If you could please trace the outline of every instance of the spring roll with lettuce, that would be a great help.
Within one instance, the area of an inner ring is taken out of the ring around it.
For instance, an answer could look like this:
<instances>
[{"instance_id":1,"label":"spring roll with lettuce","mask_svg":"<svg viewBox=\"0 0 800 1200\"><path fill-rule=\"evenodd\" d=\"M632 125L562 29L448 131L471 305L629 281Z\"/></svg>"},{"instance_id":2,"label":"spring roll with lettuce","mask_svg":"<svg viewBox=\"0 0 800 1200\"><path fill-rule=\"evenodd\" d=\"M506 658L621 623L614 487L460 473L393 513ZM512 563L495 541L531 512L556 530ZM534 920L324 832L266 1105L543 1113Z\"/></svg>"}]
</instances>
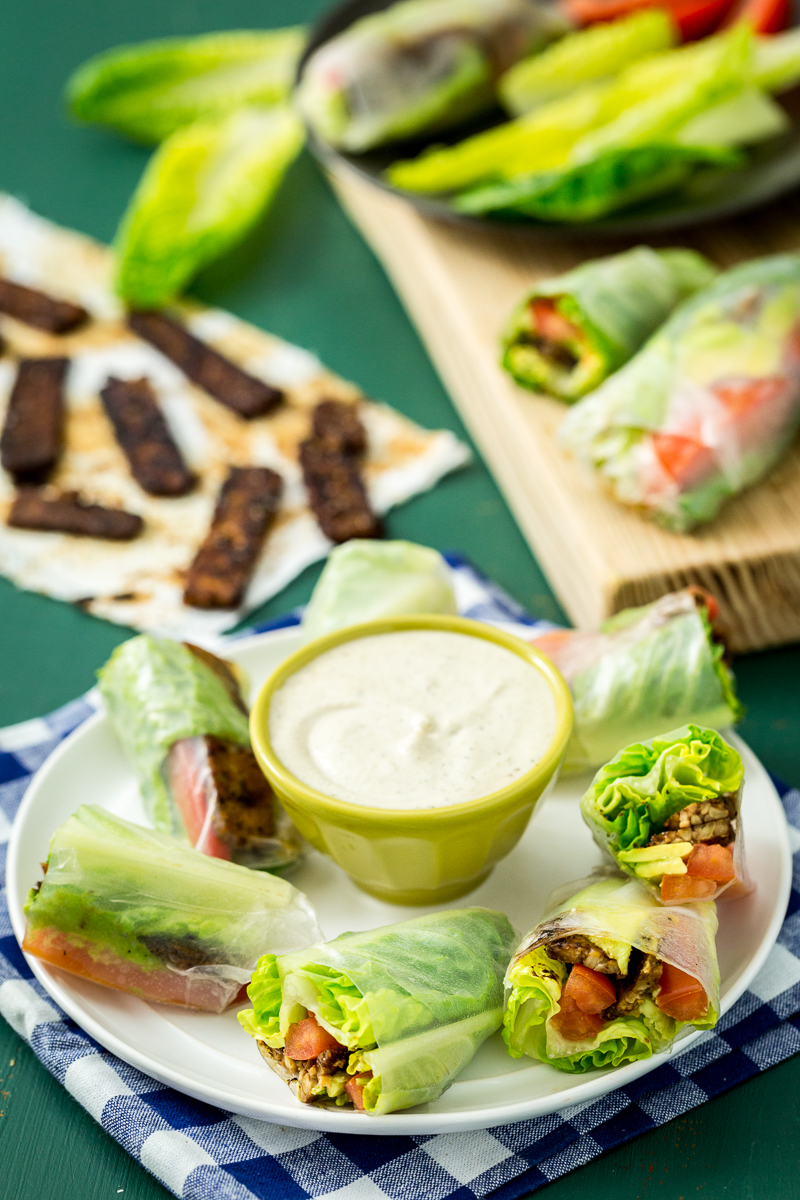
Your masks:
<instances>
[{"instance_id":1,"label":"spring roll with lettuce","mask_svg":"<svg viewBox=\"0 0 800 1200\"><path fill-rule=\"evenodd\" d=\"M388 142L443 130L492 106L498 76L524 55L542 47L568 27L568 21L549 0L405 0L359 20L316 50L305 64L296 95L299 110L318 136L331 145L357 154Z\"/></svg>"},{"instance_id":2,"label":"spring roll with lettuce","mask_svg":"<svg viewBox=\"0 0 800 1200\"><path fill-rule=\"evenodd\" d=\"M563 446L589 467L614 498L635 508L671 531L685 532L714 517L725 500L760 480L785 453L800 423L800 255L786 254L749 261L722 274L706 289L685 301L637 355L624 368L571 409L559 433Z\"/></svg>"},{"instance_id":3,"label":"spring roll with lettuce","mask_svg":"<svg viewBox=\"0 0 800 1200\"><path fill-rule=\"evenodd\" d=\"M367 539L352 539L332 551L316 585L302 619L302 633L310 640L345 626L387 617L423 613L456 614L457 606L449 569L441 554L431 548L404 541L383 541Z\"/></svg>"},{"instance_id":4,"label":"spring roll with lettuce","mask_svg":"<svg viewBox=\"0 0 800 1200\"><path fill-rule=\"evenodd\" d=\"M713 597L696 587L665 595L649 605L620 611L596 631L554 630L533 639L533 643L553 660L572 689L575 719L563 770L596 768L610 759L620 746L643 740L684 722L721 729L739 721L744 713L736 694L734 676L725 661L725 648L715 629L718 607Z\"/></svg>"},{"instance_id":5,"label":"spring roll with lettuce","mask_svg":"<svg viewBox=\"0 0 800 1200\"><path fill-rule=\"evenodd\" d=\"M227 31L188 38L170 38L116 47L91 58L72 75L66 87L66 100L78 120L104 125L145 143L158 143L181 127L201 119L216 118L245 105L272 105L286 100L294 82L297 63L306 37L302 26L272 30Z\"/></svg>"},{"instance_id":6,"label":"spring roll with lettuce","mask_svg":"<svg viewBox=\"0 0 800 1200\"><path fill-rule=\"evenodd\" d=\"M503 1035L510 1054L516 1058L527 1055L565 1071L579 1073L642 1060L669 1047L682 1028L713 1029L719 1016L719 973L715 943L717 920L714 902L707 901L669 910L658 904L638 882L616 877L598 880L569 898L530 932L514 954L506 976L507 995Z\"/></svg>"},{"instance_id":7,"label":"spring roll with lettuce","mask_svg":"<svg viewBox=\"0 0 800 1200\"><path fill-rule=\"evenodd\" d=\"M683 249L655 250L641 245L619 254L591 260L560 276L537 283L518 304L503 338L503 365L517 382L536 391L543 391L570 402L594 388L629 359L683 299L710 283L717 271L702 255Z\"/></svg>"},{"instance_id":8,"label":"spring roll with lettuce","mask_svg":"<svg viewBox=\"0 0 800 1200\"><path fill-rule=\"evenodd\" d=\"M292 863L301 853L300 838L260 770L250 745L247 711L235 667L198 647L143 635L122 643L98 674L100 692L127 759L136 770L147 815L157 829L187 843L202 853L254 868L273 869Z\"/></svg>"},{"instance_id":9,"label":"spring roll with lettuce","mask_svg":"<svg viewBox=\"0 0 800 1200\"><path fill-rule=\"evenodd\" d=\"M744 770L739 753L713 730L689 725L648 741L624 747L597 774L581 800L581 813L597 844L611 855L619 868L645 886L661 903L675 904L741 894L747 888L740 823Z\"/></svg>"},{"instance_id":10,"label":"spring roll with lettuce","mask_svg":"<svg viewBox=\"0 0 800 1200\"><path fill-rule=\"evenodd\" d=\"M48 963L92 981L151 1000L220 1013L237 999L265 947L282 954L299 948L320 937L316 919L305 897L285 880L197 854L184 843L129 823L95 806L81 806L53 835L43 881L29 893L25 908L27 920L23 949Z\"/></svg>"},{"instance_id":11,"label":"spring roll with lettuce","mask_svg":"<svg viewBox=\"0 0 800 1200\"><path fill-rule=\"evenodd\" d=\"M361 933L345 933L330 942L280 957L268 953L260 960L247 993L254 1007L238 1015L243 1028L255 1039L266 1062L304 1103L355 1108L370 1114L383 1114L436 1100L472 1058L483 1041L502 1026L503 977L517 936L503 914L480 907L439 912Z\"/></svg>"}]
</instances>

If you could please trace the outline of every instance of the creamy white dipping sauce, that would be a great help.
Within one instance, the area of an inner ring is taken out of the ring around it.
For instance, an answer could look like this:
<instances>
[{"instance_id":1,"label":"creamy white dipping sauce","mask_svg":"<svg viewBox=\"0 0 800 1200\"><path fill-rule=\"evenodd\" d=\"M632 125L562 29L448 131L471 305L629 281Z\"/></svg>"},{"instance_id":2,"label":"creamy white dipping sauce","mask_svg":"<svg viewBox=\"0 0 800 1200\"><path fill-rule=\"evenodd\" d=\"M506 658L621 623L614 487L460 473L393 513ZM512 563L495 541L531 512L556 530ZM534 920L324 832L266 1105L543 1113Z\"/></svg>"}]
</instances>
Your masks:
<instances>
[{"instance_id":1,"label":"creamy white dipping sauce","mask_svg":"<svg viewBox=\"0 0 800 1200\"><path fill-rule=\"evenodd\" d=\"M428 809L477 799L501 789L531 769L546 752L556 729L555 701L545 676L518 655L494 643L465 634L431 630L407 630L351 640L323 653L295 673L273 694L268 732L276 755L296 777L322 793L355 804L394 809Z\"/></svg>"}]
</instances>

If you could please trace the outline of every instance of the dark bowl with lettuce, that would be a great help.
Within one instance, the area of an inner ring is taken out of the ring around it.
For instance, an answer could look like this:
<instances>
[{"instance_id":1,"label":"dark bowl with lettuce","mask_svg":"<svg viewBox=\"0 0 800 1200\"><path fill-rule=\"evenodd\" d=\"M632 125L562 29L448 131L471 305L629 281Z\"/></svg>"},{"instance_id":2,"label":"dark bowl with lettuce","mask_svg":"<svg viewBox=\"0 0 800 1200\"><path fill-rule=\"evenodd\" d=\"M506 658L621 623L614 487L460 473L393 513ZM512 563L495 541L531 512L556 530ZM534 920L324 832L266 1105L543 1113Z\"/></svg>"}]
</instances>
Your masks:
<instances>
[{"instance_id":1,"label":"dark bowl with lettuce","mask_svg":"<svg viewBox=\"0 0 800 1200\"><path fill-rule=\"evenodd\" d=\"M795 13L785 52L764 63L755 81L757 93L766 93L766 104L748 94L738 108L735 94L720 76L735 74L744 57L755 53L740 44L726 51L727 62L718 73L717 105L711 85L709 111L700 104L687 123L702 141L720 123L727 139L739 140L737 131L753 124L755 141L743 145L641 143L623 147L595 138L601 152L589 161L512 180L477 179L462 187L434 189L429 169L421 187L403 186L422 158L428 168L432 152L446 152L469 139L495 130L510 117L494 99L467 109L462 119L411 137L400 132L380 145L358 150L333 144L304 113L311 149L325 166L344 165L383 190L403 197L425 215L473 227L500 226L555 236L644 236L730 217L775 200L800 185L800 30ZM350 0L327 13L313 29L298 68L298 92L312 56L356 23L394 7L398 0ZM567 30L558 28L557 6L549 6L548 27L552 36ZM696 62L700 80L714 72ZM708 38L680 49L693 49L713 41ZM691 62L677 72L685 81ZM744 73L742 91L751 94ZM445 177L453 164L444 160ZM655 89L664 92L663 80ZM656 44L648 52L659 53Z\"/></svg>"}]
</instances>

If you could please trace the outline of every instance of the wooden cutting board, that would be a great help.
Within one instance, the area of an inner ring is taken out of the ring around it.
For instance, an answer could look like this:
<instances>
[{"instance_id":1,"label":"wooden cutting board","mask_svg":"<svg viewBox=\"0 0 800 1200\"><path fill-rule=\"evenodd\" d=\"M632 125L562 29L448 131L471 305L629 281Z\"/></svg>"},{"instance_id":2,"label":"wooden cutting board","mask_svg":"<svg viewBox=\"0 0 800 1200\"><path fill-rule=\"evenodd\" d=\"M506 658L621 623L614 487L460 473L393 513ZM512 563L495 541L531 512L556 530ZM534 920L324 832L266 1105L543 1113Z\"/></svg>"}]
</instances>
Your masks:
<instances>
[{"instance_id":1,"label":"wooden cutting board","mask_svg":"<svg viewBox=\"0 0 800 1200\"><path fill-rule=\"evenodd\" d=\"M406 202L367 183L344 167L331 179L345 207L380 258L419 331L442 378L566 611L577 626L592 627L619 609L653 600L668 590L699 583L717 595L732 650L753 650L800 640L800 443L765 481L729 503L716 520L693 535L669 534L602 495L588 472L559 452L554 435L565 410L561 404L517 387L498 366L498 335L515 301L535 279L560 272L589 257L612 252L632 243L544 238L529 231L467 228L424 217ZM751 215L659 242L694 246L723 267L752 256L800 248L800 208L791 200Z\"/></svg>"}]
</instances>

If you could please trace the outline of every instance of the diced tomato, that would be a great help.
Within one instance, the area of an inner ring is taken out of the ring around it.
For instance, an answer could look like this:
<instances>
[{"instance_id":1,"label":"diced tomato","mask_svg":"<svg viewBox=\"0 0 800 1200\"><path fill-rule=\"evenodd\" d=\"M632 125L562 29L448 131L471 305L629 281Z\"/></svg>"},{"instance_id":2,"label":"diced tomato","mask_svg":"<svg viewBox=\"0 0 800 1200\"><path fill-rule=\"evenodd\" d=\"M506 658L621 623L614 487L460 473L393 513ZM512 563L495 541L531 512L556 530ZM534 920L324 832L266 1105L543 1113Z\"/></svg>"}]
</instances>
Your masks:
<instances>
[{"instance_id":1,"label":"diced tomato","mask_svg":"<svg viewBox=\"0 0 800 1200\"><path fill-rule=\"evenodd\" d=\"M659 991L656 997L656 1005L664 1012L675 1020L690 1022L700 1019L708 1012L708 998L699 980L669 963L664 962L662 966Z\"/></svg>"},{"instance_id":2,"label":"diced tomato","mask_svg":"<svg viewBox=\"0 0 800 1200\"><path fill-rule=\"evenodd\" d=\"M737 416L757 407L769 406L786 393L788 384L784 376L770 376L761 378L735 380L717 384L713 390L715 395L733 415Z\"/></svg>"},{"instance_id":3,"label":"diced tomato","mask_svg":"<svg viewBox=\"0 0 800 1200\"><path fill-rule=\"evenodd\" d=\"M566 0L566 6L570 15L581 24L615 20L647 7L660 7L671 13L683 41L698 39L717 28L734 0Z\"/></svg>"},{"instance_id":4,"label":"diced tomato","mask_svg":"<svg viewBox=\"0 0 800 1200\"><path fill-rule=\"evenodd\" d=\"M557 310L555 299L539 299L532 300L530 308L535 330L545 338L555 342L565 341L573 341L581 338L581 331L570 321Z\"/></svg>"},{"instance_id":5,"label":"diced tomato","mask_svg":"<svg viewBox=\"0 0 800 1200\"><path fill-rule=\"evenodd\" d=\"M722 24L723 29L741 20L747 21L756 34L774 34L782 31L790 24L791 6L788 0L738 0L729 11Z\"/></svg>"},{"instance_id":6,"label":"diced tomato","mask_svg":"<svg viewBox=\"0 0 800 1200\"><path fill-rule=\"evenodd\" d=\"M562 993L559 1010L551 1019L553 1025L562 1036L569 1041L579 1041L592 1038L603 1029L606 1022L597 1014L582 1012L575 1003Z\"/></svg>"},{"instance_id":7,"label":"diced tomato","mask_svg":"<svg viewBox=\"0 0 800 1200\"><path fill-rule=\"evenodd\" d=\"M679 875L665 875L661 882L661 900L666 903L674 901L692 901L706 899L713 895L717 888L716 883L711 880L689 876L687 873Z\"/></svg>"},{"instance_id":8,"label":"diced tomato","mask_svg":"<svg viewBox=\"0 0 800 1200\"><path fill-rule=\"evenodd\" d=\"M551 630L531 640L531 644L545 654L555 659L563 645L571 640L574 635L573 630Z\"/></svg>"},{"instance_id":9,"label":"diced tomato","mask_svg":"<svg viewBox=\"0 0 800 1200\"><path fill-rule=\"evenodd\" d=\"M204 756L203 738L185 738L173 744L169 752L167 763L168 785L192 846L200 852L213 857L231 860L231 850L216 835L212 827L209 815L209 800L207 790L209 773Z\"/></svg>"},{"instance_id":10,"label":"diced tomato","mask_svg":"<svg viewBox=\"0 0 800 1200\"><path fill-rule=\"evenodd\" d=\"M296 1060L305 1060L314 1059L325 1050L331 1050L340 1046L339 1042L323 1027L319 1025L314 1015L310 1013L308 1017L290 1026L286 1034L284 1050L287 1057Z\"/></svg>"},{"instance_id":11,"label":"diced tomato","mask_svg":"<svg viewBox=\"0 0 800 1200\"><path fill-rule=\"evenodd\" d=\"M148 969L136 963L121 958L109 951L92 951L61 931L50 927L26 931L23 943L24 950L51 964L96 983L133 994L147 1000L174 1004L216 1013L222 1012L239 997L231 993L231 985L221 980L195 974L191 976L165 967Z\"/></svg>"},{"instance_id":12,"label":"diced tomato","mask_svg":"<svg viewBox=\"0 0 800 1200\"><path fill-rule=\"evenodd\" d=\"M719 613L719 604L715 597L705 589L696 585L692 585L688 589L692 594L698 606L705 608L709 622L713 625L717 620Z\"/></svg>"},{"instance_id":13,"label":"diced tomato","mask_svg":"<svg viewBox=\"0 0 800 1200\"><path fill-rule=\"evenodd\" d=\"M665 471L680 485L700 477L706 472L710 463L710 452L708 447L693 439L678 435L655 432L652 436L652 444L654 452Z\"/></svg>"},{"instance_id":14,"label":"diced tomato","mask_svg":"<svg viewBox=\"0 0 800 1200\"><path fill-rule=\"evenodd\" d=\"M364 1090L367 1084L372 1077L371 1072L357 1076L351 1077L345 1085L345 1091L356 1109L360 1111L364 1111L364 1100L363 1096Z\"/></svg>"},{"instance_id":15,"label":"diced tomato","mask_svg":"<svg viewBox=\"0 0 800 1200\"><path fill-rule=\"evenodd\" d=\"M733 861L733 845L726 846L700 843L695 845L686 862L688 875L698 878L723 883L729 882L736 877Z\"/></svg>"},{"instance_id":16,"label":"diced tomato","mask_svg":"<svg viewBox=\"0 0 800 1200\"><path fill-rule=\"evenodd\" d=\"M599 1013L616 1002L616 988L608 976L579 964L575 964L572 968L561 996L573 1002L582 1013L587 1014Z\"/></svg>"}]
</instances>

